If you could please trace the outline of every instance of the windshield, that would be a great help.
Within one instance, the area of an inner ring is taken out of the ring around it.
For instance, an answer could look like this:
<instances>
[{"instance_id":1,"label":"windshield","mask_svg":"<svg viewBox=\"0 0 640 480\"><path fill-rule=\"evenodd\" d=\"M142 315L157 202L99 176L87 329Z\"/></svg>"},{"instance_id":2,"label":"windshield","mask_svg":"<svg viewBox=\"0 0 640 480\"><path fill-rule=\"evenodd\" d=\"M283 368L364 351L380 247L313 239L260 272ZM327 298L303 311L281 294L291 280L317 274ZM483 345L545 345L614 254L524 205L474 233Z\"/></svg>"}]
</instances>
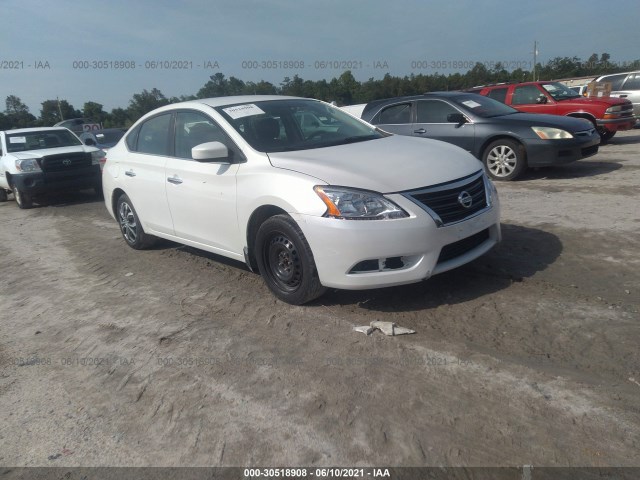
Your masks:
<instances>
[{"instance_id":1,"label":"windshield","mask_svg":"<svg viewBox=\"0 0 640 480\"><path fill-rule=\"evenodd\" d=\"M518 113L518 111L494 99L480 95L479 94L463 94L449 98L451 101L464 110L482 118L488 118Z\"/></svg>"},{"instance_id":2,"label":"windshield","mask_svg":"<svg viewBox=\"0 0 640 480\"><path fill-rule=\"evenodd\" d=\"M570 88L563 84L558 82L554 82L552 83L546 83L541 86L557 101L565 100L572 98L578 98L582 96Z\"/></svg>"},{"instance_id":3,"label":"windshield","mask_svg":"<svg viewBox=\"0 0 640 480\"><path fill-rule=\"evenodd\" d=\"M275 152L312 149L376 139L384 136L377 130L355 119L337 108L315 100L293 99L248 103L215 108L255 150L266 152Z\"/></svg>"},{"instance_id":4,"label":"windshield","mask_svg":"<svg viewBox=\"0 0 640 480\"><path fill-rule=\"evenodd\" d=\"M59 130L35 131L10 134L6 134L7 142L7 148L8 152L15 152L53 148L82 145L79 139L69 130Z\"/></svg>"}]
</instances>

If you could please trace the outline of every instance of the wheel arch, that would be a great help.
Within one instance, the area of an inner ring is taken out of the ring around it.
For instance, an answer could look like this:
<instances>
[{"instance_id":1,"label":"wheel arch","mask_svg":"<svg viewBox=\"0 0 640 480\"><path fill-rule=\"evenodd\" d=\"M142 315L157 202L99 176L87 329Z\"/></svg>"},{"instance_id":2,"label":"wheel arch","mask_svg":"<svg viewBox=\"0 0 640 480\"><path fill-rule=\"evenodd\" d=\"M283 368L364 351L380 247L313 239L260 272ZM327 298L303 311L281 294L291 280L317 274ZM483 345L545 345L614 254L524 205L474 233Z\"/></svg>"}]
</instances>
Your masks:
<instances>
[{"instance_id":1,"label":"wheel arch","mask_svg":"<svg viewBox=\"0 0 640 480\"><path fill-rule=\"evenodd\" d=\"M255 241L258 230L264 221L274 216L282 214L289 215L286 211L280 207L269 204L267 205L263 205L255 209L251 214L247 223L246 234L246 243L245 260L247 264L253 271L257 271L257 264L255 256Z\"/></svg>"},{"instance_id":2,"label":"wheel arch","mask_svg":"<svg viewBox=\"0 0 640 480\"><path fill-rule=\"evenodd\" d=\"M505 134L498 134L493 136L486 139L479 150L479 158L482 162L484 157L485 152L489 145L496 141L501 140L508 140L516 142L520 146L525 162L527 161L527 154L526 149L522 141L517 137L513 135Z\"/></svg>"},{"instance_id":3,"label":"wheel arch","mask_svg":"<svg viewBox=\"0 0 640 480\"><path fill-rule=\"evenodd\" d=\"M111 204L112 211L115 218L117 215L117 204L119 197L127 192L124 192L121 188L117 188L113 190L110 202Z\"/></svg>"},{"instance_id":4,"label":"wheel arch","mask_svg":"<svg viewBox=\"0 0 640 480\"><path fill-rule=\"evenodd\" d=\"M574 112L566 114L566 116L576 118L580 118L588 120L595 126L593 127L597 127L597 121L596 117L592 114L588 112Z\"/></svg>"}]
</instances>

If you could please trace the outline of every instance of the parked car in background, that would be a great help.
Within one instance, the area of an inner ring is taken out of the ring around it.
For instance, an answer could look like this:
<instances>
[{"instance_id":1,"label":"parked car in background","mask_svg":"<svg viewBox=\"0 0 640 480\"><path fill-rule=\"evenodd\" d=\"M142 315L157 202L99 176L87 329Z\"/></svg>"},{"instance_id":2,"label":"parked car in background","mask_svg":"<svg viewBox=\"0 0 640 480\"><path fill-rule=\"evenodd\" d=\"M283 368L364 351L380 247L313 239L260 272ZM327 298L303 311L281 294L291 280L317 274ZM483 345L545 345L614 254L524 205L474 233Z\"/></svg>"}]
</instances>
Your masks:
<instances>
[{"instance_id":1,"label":"parked car in background","mask_svg":"<svg viewBox=\"0 0 640 480\"><path fill-rule=\"evenodd\" d=\"M134 249L147 248L158 236L244 262L253 270L259 270L272 294L286 302L300 305L322 295L327 288L366 289L413 283L470 262L492 248L500 239L499 206L496 190L477 159L459 148L443 143L386 134L326 103L317 100L275 96L246 96L203 99L164 106L142 117L108 153L103 173L103 188L106 207L119 224L125 242ZM307 115L322 120L316 129L301 124Z\"/></svg>"},{"instance_id":2,"label":"parked car in background","mask_svg":"<svg viewBox=\"0 0 640 480\"><path fill-rule=\"evenodd\" d=\"M13 192L17 205L24 209L32 207L34 195L55 191L78 190L92 188L98 193L102 191L99 158L102 154L97 148L86 146L71 132L65 128L49 127L51 128L29 128L4 131L0 132L0 201L7 201L7 192Z\"/></svg>"},{"instance_id":3,"label":"parked car in background","mask_svg":"<svg viewBox=\"0 0 640 480\"><path fill-rule=\"evenodd\" d=\"M112 147L123 137L127 129L115 128L110 129L94 130L95 131L84 132L79 135L80 140L86 145L93 146L100 149L105 154L101 157L100 162L101 170L106 160L106 152Z\"/></svg>"},{"instance_id":4,"label":"parked car in background","mask_svg":"<svg viewBox=\"0 0 640 480\"><path fill-rule=\"evenodd\" d=\"M457 92L439 92L407 97L399 97L371 102L363 108L362 119L386 131L402 135L440 140L451 143L467 150L483 162L490 176L498 180L514 180L529 167L561 165L597 154L600 137L591 123L582 119L566 118L550 115L538 115L522 113L493 99L471 93Z\"/></svg>"},{"instance_id":5,"label":"parked car in background","mask_svg":"<svg viewBox=\"0 0 640 480\"><path fill-rule=\"evenodd\" d=\"M588 84L584 84L586 85L577 85L569 87L569 88L577 93L581 96L585 96L588 88Z\"/></svg>"},{"instance_id":6,"label":"parked car in background","mask_svg":"<svg viewBox=\"0 0 640 480\"><path fill-rule=\"evenodd\" d=\"M636 121L633 117L633 107L630 101L623 99L606 97L592 98L584 97L559 82L538 81L509 84L502 84L479 87L475 87L466 91L487 96L513 107L522 112L548 114L584 118L592 122L597 129L604 143L613 137L617 131L632 129Z\"/></svg>"},{"instance_id":7,"label":"parked car in background","mask_svg":"<svg viewBox=\"0 0 640 480\"><path fill-rule=\"evenodd\" d=\"M78 135L86 131L96 130L101 129L100 123L88 118L76 118L64 120L59 122L54 125L56 127L63 127L68 129Z\"/></svg>"},{"instance_id":8,"label":"parked car in background","mask_svg":"<svg viewBox=\"0 0 640 480\"><path fill-rule=\"evenodd\" d=\"M601 76L596 79L597 82L610 82L612 86L611 96L627 99L632 102L634 115L636 122L636 126L640 126L640 71L633 71L635 72L620 73Z\"/></svg>"}]
</instances>

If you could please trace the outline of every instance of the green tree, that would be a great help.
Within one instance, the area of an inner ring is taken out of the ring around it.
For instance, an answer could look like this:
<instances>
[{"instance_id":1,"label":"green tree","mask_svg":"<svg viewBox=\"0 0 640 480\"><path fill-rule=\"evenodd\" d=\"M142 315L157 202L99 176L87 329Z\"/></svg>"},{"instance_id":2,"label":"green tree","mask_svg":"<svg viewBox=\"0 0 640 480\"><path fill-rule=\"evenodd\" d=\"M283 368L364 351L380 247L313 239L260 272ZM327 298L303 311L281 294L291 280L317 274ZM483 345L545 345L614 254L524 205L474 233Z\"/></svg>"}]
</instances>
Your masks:
<instances>
[{"instance_id":1,"label":"green tree","mask_svg":"<svg viewBox=\"0 0 640 480\"><path fill-rule=\"evenodd\" d=\"M170 104L168 100L159 89L154 88L150 91L144 90L138 94L134 94L127 110L127 114L129 119L135 122L138 118L151 111L162 106Z\"/></svg>"},{"instance_id":2,"label":"green tree","mask_svg":"<svg viewBox=\"0 0 640 480\"><path fill-rule=\"evenodd\" d=\"M103 111L103 105L99 103L90 101L84 103L83 110L83 117L93 120L99 123L104 124L109 114Z\"/></svg>"},{"instance_id":3,"label":"green tree","mask_svg":"<svg viewBox=\"0 0 640 480\"><path fill-rule=\"evenodd\" d=\"M23 128L32 126L36 123L36 119L29 111L28 107L23 103L19 97L10 94L6 99L6 109L5 113L9 123L12 128Z\"/></svg>"},{"instance_id":4,"label":"green tree","mask_svg":"<svg viewBox=\"0 0 640 480\"><path fill-rule=\"evenodd\" d=\"M78 111L70 104L65 100L57 100L46 100L41 103L42 107L40 115L40 123L44 126L51 126L62 120L81 117L82 113ZM60 114L62 111L62 117Z\"/></svg>"}]
</instances>

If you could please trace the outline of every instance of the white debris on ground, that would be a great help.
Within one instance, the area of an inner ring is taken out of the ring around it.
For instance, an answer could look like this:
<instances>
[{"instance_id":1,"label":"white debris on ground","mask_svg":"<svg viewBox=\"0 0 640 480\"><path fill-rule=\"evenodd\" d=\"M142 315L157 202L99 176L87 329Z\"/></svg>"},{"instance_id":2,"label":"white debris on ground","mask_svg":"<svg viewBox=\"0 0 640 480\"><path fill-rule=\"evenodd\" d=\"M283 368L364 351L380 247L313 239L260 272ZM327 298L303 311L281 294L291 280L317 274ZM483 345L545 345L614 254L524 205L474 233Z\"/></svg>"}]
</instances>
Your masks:
<instances>
[{"instance_id":1,"label":"white debris on ground","mask_svg":"<svg viewBox=\"0 0 640 480\"><path fill-rule=\"evenodd\" d=\"M382 321L372 321L369 326L359 326L352 328L356 331L369 335L376 330L380 330L384 334L388 336L394 336L406 334L411 334L416 333L415 331L407 328L398 326L395 322Z\"/></svg>"}]
</instances>

